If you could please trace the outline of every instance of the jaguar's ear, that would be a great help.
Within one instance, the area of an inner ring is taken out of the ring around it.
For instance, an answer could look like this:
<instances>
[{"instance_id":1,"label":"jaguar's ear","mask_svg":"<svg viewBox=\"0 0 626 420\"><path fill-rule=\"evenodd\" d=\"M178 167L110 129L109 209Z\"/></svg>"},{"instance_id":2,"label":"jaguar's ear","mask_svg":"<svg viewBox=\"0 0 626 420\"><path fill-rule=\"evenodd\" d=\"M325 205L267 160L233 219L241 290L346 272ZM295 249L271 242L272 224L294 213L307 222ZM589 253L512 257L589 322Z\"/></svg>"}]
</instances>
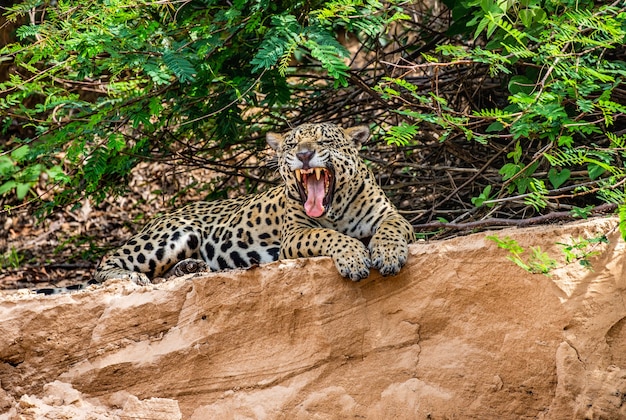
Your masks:
<instances>
[{"instance_id":1,"label":"jaguar's ear","mask_svg":"<svg viewBox=\"0 0 626 420\"><path fill-rule=\"evenodd\" d=\"M345 131L348 137L354 142L356 146L362 145L369 137L370 131L367 126L355 126L357 127L346 128Z\"/></svg>"},{"instance_id":2,"label":"jaguar's ear","mask_svg":"<svg viewBox=\"0 0 626 420\"><path fill-rule=\"evenodd\" d=\"M282 144L283 144L284 138L281 134L270 132L269 131L266 135L266 141L269 146L276 151L277 151L281 148Z\"/></svg>"}]
</instances>

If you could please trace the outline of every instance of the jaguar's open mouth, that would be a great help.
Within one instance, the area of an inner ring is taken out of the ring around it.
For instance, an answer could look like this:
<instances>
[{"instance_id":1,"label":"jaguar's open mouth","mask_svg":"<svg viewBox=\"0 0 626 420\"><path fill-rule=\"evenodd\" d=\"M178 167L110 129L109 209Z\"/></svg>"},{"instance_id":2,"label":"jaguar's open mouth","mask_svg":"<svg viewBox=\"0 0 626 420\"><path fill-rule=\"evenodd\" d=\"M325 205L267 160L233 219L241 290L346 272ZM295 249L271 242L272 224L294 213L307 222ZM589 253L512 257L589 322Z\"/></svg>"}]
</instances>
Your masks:
<instances>
[{"instance_id":1,"label":"jaguar's open mouth","mask_svg":"<svg viewBox=\"0 0 626 420\"><path fill-rule=\"evenodd\" d=\"M327 210L332 201L334 186L334 175L329 168L320 167L315 168L301 169L295 169L295 175L302 202L307 215L314 218L322 216Z\"/></svg>"}]
</instances>

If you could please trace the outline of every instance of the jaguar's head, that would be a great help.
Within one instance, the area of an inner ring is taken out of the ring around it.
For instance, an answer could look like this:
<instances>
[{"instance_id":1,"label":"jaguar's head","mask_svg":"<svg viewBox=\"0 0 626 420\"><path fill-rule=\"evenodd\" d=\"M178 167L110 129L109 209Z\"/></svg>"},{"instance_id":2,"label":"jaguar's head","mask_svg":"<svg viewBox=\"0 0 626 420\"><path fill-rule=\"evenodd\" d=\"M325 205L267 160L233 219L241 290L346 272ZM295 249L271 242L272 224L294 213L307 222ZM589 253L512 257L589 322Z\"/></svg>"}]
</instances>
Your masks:
<instances>
[{"instance_id":1,"label":"jaguar's head","mask_svg":"<svg viewBox=\"0 0 626 420\"><path fill-rule=\"evenodd\" d=\"M267 133L267 142L277 153L279 167L281 175L287 185L288 195L300 198L307 216L315 218L323 216L331 208L336 192L346 187L357 174L361 162L358 152L359 147L369 137L369 129L365 125L344 129L334 124L323 123L321 124L304 124L283 135L274 133Z\"/></svg>"}]
</instances>

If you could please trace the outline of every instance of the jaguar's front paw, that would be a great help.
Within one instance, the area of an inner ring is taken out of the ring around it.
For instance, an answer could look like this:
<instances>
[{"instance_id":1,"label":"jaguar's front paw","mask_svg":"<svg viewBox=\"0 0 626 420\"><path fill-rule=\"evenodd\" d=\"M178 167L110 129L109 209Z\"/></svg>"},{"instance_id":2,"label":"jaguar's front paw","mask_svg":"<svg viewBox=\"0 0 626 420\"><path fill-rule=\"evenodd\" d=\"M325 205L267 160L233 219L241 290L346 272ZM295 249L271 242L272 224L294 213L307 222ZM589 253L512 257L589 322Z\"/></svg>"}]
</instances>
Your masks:
<instances>
[{"instance_id":1,"label":"jaguar's front paw","mask_svg":"<svg viewBox=\"0 0 626 420\"><path fill-rule=\"evenodd\" d=\"M150 279L145 275L147 274L136 272L128 272L127 277L125 277L129 279L138 285L142 286L146 286L151 284L151 283Z\"/></svg>"},{"instance_id":2,"label":"jaguar's front paw","mask_svg":"<svg viewBox=\"0 0 626 420\"><path fill-rule=\"evenodd\" d=\"M359 240L353 240L344 248L335 252L333 255L334 262L338 270L341 275L354 281L359 281L369 276L369 269L371 265L371 261L369 257L369 252L365 246Z\"/></svg>"},{"instance_id":3,"label":"jaguar's front paw","mask_svg":"<svg viewBox=\"0 0 626 420\"><path fill-rule=\"evenodd\" d=\"M112 279L118 279L129 280L138 285L142 286L146 286L151 284L151 282L147 275L143 273L130 271L129 270L121 269L113 268L115 269L102 270L101 272L97 272L94 278L96 283L102 283L105 281Z\"/></svg>"},{"instance_id":4,"label":"jaguar's front paw","mask_svg":"<svg viewBox=\"0 0 626 420\"><path fill-rule=\"evenodd\" d=\"M407 242L404 238L400 238L393 240L384 240L374 237L369 246L372 263L372 267L378 269L382 276L397 275L407 261L408 253L408 246Z\"/></svg>"}]
</instances>

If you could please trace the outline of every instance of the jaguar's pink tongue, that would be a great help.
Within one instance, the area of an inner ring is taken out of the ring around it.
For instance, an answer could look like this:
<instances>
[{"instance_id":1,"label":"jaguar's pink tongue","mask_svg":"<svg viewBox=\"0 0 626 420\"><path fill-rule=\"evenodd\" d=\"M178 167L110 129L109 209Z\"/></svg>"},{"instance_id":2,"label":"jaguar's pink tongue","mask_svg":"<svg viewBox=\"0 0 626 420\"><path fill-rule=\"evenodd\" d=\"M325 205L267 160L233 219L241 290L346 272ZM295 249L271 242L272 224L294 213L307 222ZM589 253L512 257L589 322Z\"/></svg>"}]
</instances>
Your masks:
<instances>
[{"instance_id":1,"label":"jaguar's pink tongue","mask_svg":"<svg viewBox=\"0 0 626 420\"><path fill-rule=\"evenodd\" d=\"M325 185L324 187L325 180L323 175L318 181L315 176L312 174L306 178L307 188L307 199L304 205L306 214L311 217L319 217L323 215L325 210L323 205L323 201L325 196Z\"/></svg>"}]
</instances>

